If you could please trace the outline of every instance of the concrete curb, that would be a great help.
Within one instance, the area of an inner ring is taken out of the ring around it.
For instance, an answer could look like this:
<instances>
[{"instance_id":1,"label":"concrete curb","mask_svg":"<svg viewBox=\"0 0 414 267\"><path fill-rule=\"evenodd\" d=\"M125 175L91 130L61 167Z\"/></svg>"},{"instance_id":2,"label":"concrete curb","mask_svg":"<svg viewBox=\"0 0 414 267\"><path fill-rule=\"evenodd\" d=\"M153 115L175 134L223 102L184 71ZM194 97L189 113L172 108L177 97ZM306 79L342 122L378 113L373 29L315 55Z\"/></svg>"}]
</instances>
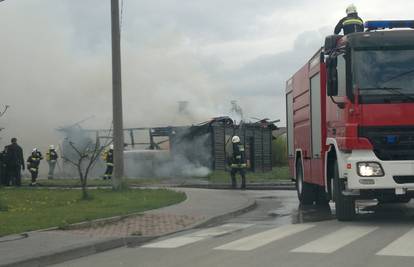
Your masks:
<instances>
[{"instance_id":1,"label":"concrete curb","mask_svg":"<svg viewBox=\"0 0 414 267\"><path fill-rule=\"evenodd\" d=\"M295 184L293 183L279 183L275 184L271 183L273 184L251 184L247 185L247 189L245 190L296 190ZM181 185L177 187L190 188L211 189L212 189L228 190L232 188L227 184L204 184L206 185L198 184L189 184L185 185Z\"/></svg>"},{"instance_id":2,"label":"concrete curb","mask_svg":"<svg viewBox=\"0 0 414 267\"><path fill-rule=\"evenodd\" d=\"M93 242L94 243L89 244L64 248L31 258L17 258L5 264L0 264L0 267L36 267L52 265L79 258L122 247L135 247L155 239L188 230L216 224L220 221L236 216L249 211L256 207L256 200L248 198L248 203L229 212L209 218L177 231L173 231L157 236L132 236L116 238ZM109 223L115 221L131 216L138 215L140 214L130 214L132 215L118 216L107 218ZM78 223L77 226L81 226L93 225L93 221L90 222ZM39 230L37 231L55 230L58 228L48 228L50 229ZM98 219L99 223L105 223L105 218L103 219Z\"/></svg>"},{"instance_id":3,"label":"concrete curb","mask_svg":"<svg viewBox=\"0 0 414 267\"><path fill-rule=\"evenodd\" d=\"M53 230L74 230L86 228L95 227L105 226L106 224L115 223L131 217L144 215L145 212L139 212L135 213L132 213L124 215L120 215L111 217L103 218L87 221L71 224L66 226L62 228L57 228ZM46 229L49 230L51 229Z\"/></svg>"}]
</instances>

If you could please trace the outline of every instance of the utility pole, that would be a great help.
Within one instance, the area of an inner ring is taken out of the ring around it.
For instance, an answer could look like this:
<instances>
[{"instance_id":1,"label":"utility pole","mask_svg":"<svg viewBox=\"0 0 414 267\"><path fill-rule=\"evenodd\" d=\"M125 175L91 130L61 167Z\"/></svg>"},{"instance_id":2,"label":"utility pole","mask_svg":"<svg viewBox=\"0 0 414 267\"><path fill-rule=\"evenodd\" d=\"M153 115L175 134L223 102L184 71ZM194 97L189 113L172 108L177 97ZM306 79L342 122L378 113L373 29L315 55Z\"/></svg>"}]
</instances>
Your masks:
<instances>
[{"instance_id":1,"label":"utility pole","mask_svg":"<svg viewBox=\"0 0 414 267\"><path fill-rule=\"evenodd\" d=\"M117 190L121 187L124 174L124 165L123 154L124 146L123 123L122 93L121 64L120 37L119 1L119 0L111 0L111 17L112 39L112 75L113 97L113 133L114 155L114 171L112 181L113 185L113 189Z\"/></svg>"}]
</instances>

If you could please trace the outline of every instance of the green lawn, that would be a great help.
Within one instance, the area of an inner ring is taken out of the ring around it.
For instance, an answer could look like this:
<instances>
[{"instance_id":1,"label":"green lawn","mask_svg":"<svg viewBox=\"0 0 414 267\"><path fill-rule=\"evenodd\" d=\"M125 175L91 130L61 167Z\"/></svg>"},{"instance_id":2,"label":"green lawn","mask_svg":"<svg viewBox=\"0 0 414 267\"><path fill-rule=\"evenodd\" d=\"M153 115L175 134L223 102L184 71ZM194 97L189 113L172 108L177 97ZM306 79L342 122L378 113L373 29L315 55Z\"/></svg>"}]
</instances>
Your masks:
<instances>
[{"instance_id":1,"label":"green lawn","mask_svg":"<svg viewBox=\"0 0 414 267\"><path fill-rule=\"evenodd\" d=\"M282 166L278 167L273 167L273 171L264 173L259 173L247 172L246 176L247 178L247 183L252 182L273 182L283 180L289 180L289 171L288 166ZM230 183L230 173L222 171L215 171L210 174L207 178L210 183ZM238 173L236 177L241 177Z\"/></svg>"},{"instance_id":2,"label":"green lawn","mask_svg":"<svg viewBox=\"0 0 414 267\"><path fill-rule=\"evenodd\" d=\"M39 178L37 182L39 186L48 186L52 187L55 186L60 187L58 186L75 187L80 187L80 179L78 178L51 179ZM141 178L137 179L125 179L126 183L130 185L151 185L168 181L168 179L155 178L151 179L145 178ZM112 186L112 180L105 180L98 178L88 178L87 186ZM32 181L27 178L22 180L22 184L28 186Z\"/></svg>"},{"instance_id":3,"label":"green lawn","mask_svg":"<svg viewBox=\"0 0 414 267\"><path fill-rule=\"evenodd\" d=\"M247 182L273 182L283 180L289 180L289 173L288 166L275 166L271 172L261 173L257 173L247 172ZM190 178L169 178L139 178L135 179L125 179L125 182L129 185L135 185L139 186L146 185L155 185L181 182L185 184L191 183L192 179ZM38 179L37 181L40 186L48 186L52 187L55 186L76 187L80 187L80 183L79 179L71 178L66 178L64 179L54 179L50 180L46 179ZM207 180L210 184L225 183L230 183L230 173L223 171L215 171L204 178L196 178L199 180ZM88 178L88 186L111 186L113 181L94 178ZM22 181L23 185L29 185L31 180L26 178Z\"/></svg>"},{"instance_id":4,"label":"green lawn","mask_svg":"<svg viewBox=\"0 0 414 267\"><path fill-rule=\"evenodd\" d=\"M89 220L144 211L178 203L186 199L186 194L162 189L155 190L145 189L129 190L118 192L107 189L89 190L92 200L81 200L81 190L60 189L50 190L52 189L30 188L0 188L0 236L4 235L57 226L63 226L74 223Z\"/></svg>"}]
</instances>

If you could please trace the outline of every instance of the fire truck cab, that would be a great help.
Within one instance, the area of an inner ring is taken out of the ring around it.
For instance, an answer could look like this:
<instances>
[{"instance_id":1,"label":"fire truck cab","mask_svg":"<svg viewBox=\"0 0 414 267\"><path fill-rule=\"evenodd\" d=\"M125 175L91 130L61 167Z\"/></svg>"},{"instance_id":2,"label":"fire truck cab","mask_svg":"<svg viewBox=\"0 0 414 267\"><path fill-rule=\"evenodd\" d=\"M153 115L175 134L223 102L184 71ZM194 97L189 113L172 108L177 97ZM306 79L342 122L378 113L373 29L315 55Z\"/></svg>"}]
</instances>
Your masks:
<instances>
[{"instance_id":1,"label":"fire truck cab","mask_svg":"<svg viewBox=\"0 0 414 267\"><path fill-rule=\"evenodd\" d=\"M414 195L414 29L414 21L370 21L365 24L366 31L343 36L339 35L328 36L323 47L286 83L286 94L288 153L290 172L296 184L298 198L302 204L325 204L331 200L335 202L337 220L352 220L356 215L355 201L359 199L376 199L380 202L408 202Z\"/></svg>"}]
</instances>

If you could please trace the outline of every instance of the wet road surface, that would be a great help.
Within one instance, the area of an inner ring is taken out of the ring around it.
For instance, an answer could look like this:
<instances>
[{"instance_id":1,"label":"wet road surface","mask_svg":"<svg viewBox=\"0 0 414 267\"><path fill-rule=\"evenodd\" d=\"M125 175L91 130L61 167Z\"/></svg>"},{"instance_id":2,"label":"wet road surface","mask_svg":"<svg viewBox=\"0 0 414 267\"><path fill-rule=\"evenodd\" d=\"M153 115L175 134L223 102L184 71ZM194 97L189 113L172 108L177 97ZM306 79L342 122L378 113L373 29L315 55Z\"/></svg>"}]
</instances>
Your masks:
<instances>
[{"instance_id":1,"label":"wet road surface","mask_svg":"<svg viewBox=\"0 0 414 267\"><path fill-rule=\"evenodd\" d=\"M216 266L238 267L243 266L308 266L337 267L362 266L367 267L414 266L414 207L413 203L379 205L374 201L359 203L359 215L354 222L338 222L335 218L333 205L322 207L311 206L299 207L295 191L246 191L240 193L247 194L257 199L257 209L214 225L168 236L136 248L123 248L64 263L58 266L174 266L180 267L201 266L209 267Z\"/></svg>"}]
</instances>

